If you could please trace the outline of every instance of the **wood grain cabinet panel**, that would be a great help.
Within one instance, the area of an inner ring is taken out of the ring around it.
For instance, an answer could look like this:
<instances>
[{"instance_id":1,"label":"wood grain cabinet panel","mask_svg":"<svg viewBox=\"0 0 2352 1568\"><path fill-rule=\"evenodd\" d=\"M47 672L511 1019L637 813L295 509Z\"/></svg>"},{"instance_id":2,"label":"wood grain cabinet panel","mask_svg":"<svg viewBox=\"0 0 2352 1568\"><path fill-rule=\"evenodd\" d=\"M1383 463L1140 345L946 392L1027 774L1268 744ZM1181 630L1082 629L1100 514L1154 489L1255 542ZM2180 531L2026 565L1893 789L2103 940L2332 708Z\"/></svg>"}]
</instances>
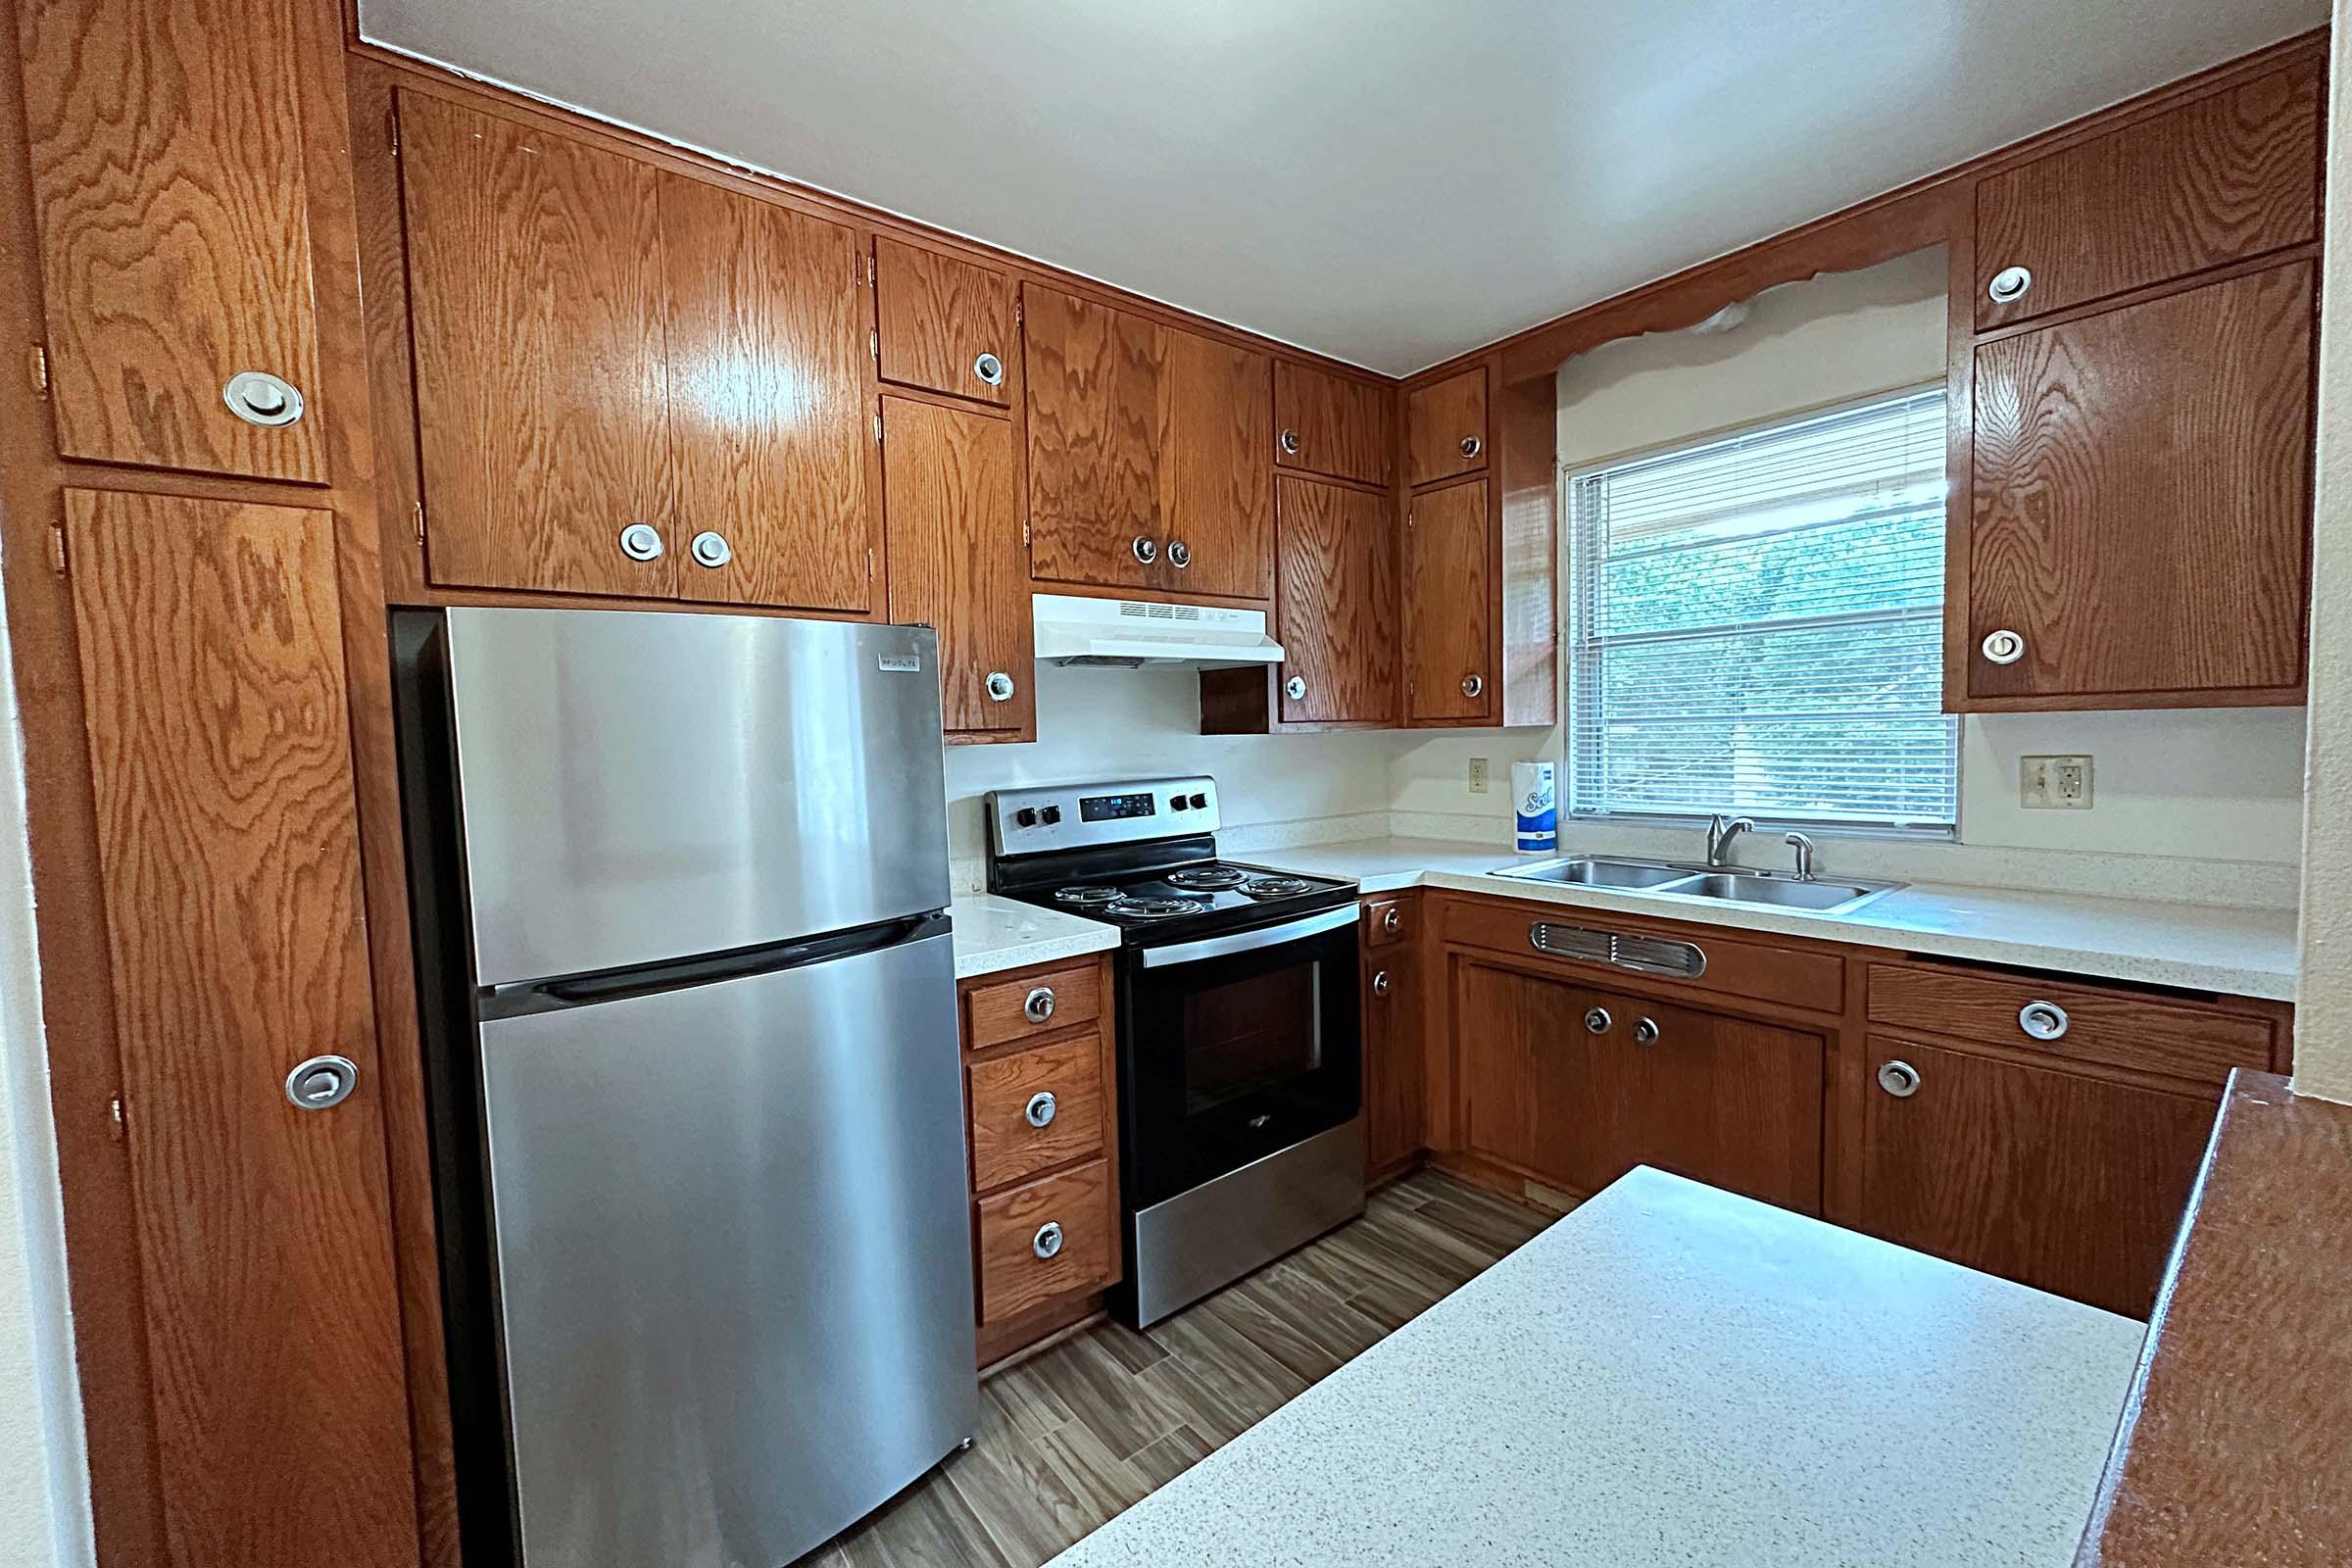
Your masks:
<instances>
[{"instance_id":1,"label":"wood grain cabinet panel","mask_svg":"<svg viewBox=\"0 0 2352 1568\"><path fill-rule=\"evenodd\" d=\"M1492 611L1494 538L1488 515L1488 482L1479 479L1414 495L1401 543L1400 596L1405 646L1405 716L1408 722L1483 722L1493 718L1496 698Z\"/></svg>"},{"instance_id":2,"label":"wood grain cabinet panel","mask_svg":"<svg viewBox=\"0 0 2352 1568\"><path fill-rule=\"evenodd\" d=\"M879 235L874 242L878 367L882 380L1005 407L1012 399L1011 371L1019 357L1015 351L1013 290L1010 278L1002 270ZM986 378L993 360L996 381Z\"/></svg>"},{"instance_id":3,"label":"wood grain cabinet panel","mask_svg":"<svg viewBox=\"0 0 2352 1568\"><path fill-rule=\"evenodd\" d=\"M1272 388L1269 357L1196 333L1170 328L1165 331L1166 452L1161 470L1166 537L1161 543L1166 586L1198 594L1261 599L1273 592L1275 503L1273 473L1265 456L1272 433Z\"/></svg>"},{"instance_id":4,"label":"wood grain cabinet panel","mask_svg":"<svg viewBox=\"0 0 2352 1568\"><path fill-rule=\"evenodd\" d=\"M320 511L71 490L66 493L68 555L91 763L165 1519L175 1568L303 1568L319 1562L415 1568L419 1545L360 868L333 516ZM357 1092L332 1109L299 1110L287 1100L287 1074L312 1054L337 1054L358 1065Z\"/></svg>"},{"instance_id":5,"label":"wood grain cabinet panel","mask_svg":"<svg viewBox=\"0 0 2352 1568\"><path fill-rule=\"evenodd\" d=\"M323 482L328 476L309 211L302 83L315 70L317 9L294 0L43 0L18 8L29 164L46 320L51 399L60 453L72 458L273 479ZM307 411L290 424L260 426L232 415L223 393L231 376L250 369L279 376L303 394Z\"/></svg>"},{"instance_id":6,"label":"wood grain cabinet panel","mask_svg":"<svg viewBox=\"0 0 2352 1568\"><path fill-rule=\"evenodd\" d=\"M1286 656L1278 670L1280 717L1287 722L1383 722L1396 714L1397 661L1392 501L1386 496L1284 474L1276 487L1279 555L1277 629Z\"/></svg>"},{"instance_id":7,"label":"wood grain cabinet panel","mask_svg":"<svg viewBox=\"0 0 2352 1568\"><path fill-rule=\"evenodd\" d=\"M2324 87L2323 61L2308 57L2279 70L1992 176L1977 187L1975 318L1980 329L2007 324L2313 240L2317 237ZM1995 276L2013 266L2029 269L2033 281L2022 295L2004 302L1989 293Z\"/></svg>"},{"instance_id":8,"label":"wood grain cabinet panel","mask_svg":"<svg viewBox=\"0 0 2352 1568\"><path fill-rule=\"evenodd\" d=\"M975 985L967 989L965 1034L969 1047L976 1049L1043 1036L1093 1021L1101 1015L1103 975L1099 961L1090 960L1071 967L1009 980Z\"/></svg>"},{"instance_id":9,"label":"wood grain cabinet panel","mask_svg":"<svg viewBox=\"0 0 2352 1568\"><path fill-rule=\"evenodd\" d=\"M1091 1031L1076 1038L972 1062L967 1068L973 1188L983 1193L1099 1152L1102 1146L1108 1104L1102 1067L1104 1053L1101 1034Z\"/></svg>"},{"instance_id":10,"label":"wood grain cabinet panel","mask_svg":"<svg viewBox=\"0 0 2352 1568\"><path fill-rule=\"evenodd\" d=\"M1276 464L1284 468L1380 486L1393 482L1395 443L1393 393L1381 385L1317 369L1285 359L1275 363Z\"/></svg>"},{"instance_id":11,"label":"wood grain cabinet panel","mask_svg":"<svg viewBox=\"0 0 2352 1568\"><path fill-rule=\"evenodd\" d=\"M886 395L881 401L884 424L884 505L888 540L890 619L931 625L939 634L944 724L948 732L1023 739L1035 736L1033 624L1016 511L1017 489L1011 421L994 415Z\"/></svg>"},{"instance_id":12,"label":"wood grain cabinet panel","mask_svg":"<svg viewBox=\"0 0 2352 1568\"><path fill-rule=\"evenodd\" d=\"M1421 1020L1424 965L1417 946L1398 942L1383 949L1367 948L1363 956L1362 1039L1364 1057L1364 1129L1367 1170L1378 1177L1399 1167L1426 1147L1426 1077Z\"/></svg>"},{"instance_id":13,"label":"wood grain cabinet panel","mask_svg":"<svg viewBox=\"0 0 2352 1568\"><path fill-rule=\"evenodd\" d=\"M1071 1294L1105 1288L1119 1275L1117 1185L1106 1160L1099 1160L976 1200L980 1320L998 1324Z\"/></svg>"},{"instance_id":14,"label":"wood grain cabinet panel","mask_svg":"<svg viewBox=\"0 0 2352 1568\"><path fill-rule=\"evenodd\" d=\"M666 264L666 410L676 487L674 535L678 595L684 599L858 612L874 607L877 536L871 478L870 367L858 233L850 227L698 180L663 173L658 182L662 253Z\"/></svg>"},{"instance_id":15,"label":"wood grain cabinet panel","mask_svg":"<svg viewBox=\"0 0 2352 1568\"><path fill-rule=\"evenodd\" d=\"M1873 1023L1958 1037L2068 1059L2209 1082L2219 1089L2238 1066L2269 1071L2274 1056L2272 1019L2110 988L1912 964L1875 964L1868 973L1868 1014ZM2057 1017L2061 1031L2054 1039L2032 1035L2024 1028L2029 1007L2040 1018Z\"/></svg>"},{"instance_id":16,"label":"wood grain cabinet panel","mask_svg":"<svg viewBox=\"0 0 2352 1568\"><path fill-rule=\"evenodd\" d=\"M1031 286L1024 290L1024 342L1031 575L1048 582L1117 587L1164 585L1168 571L1158 559L1165 545L1160 467L1166 445L1166 332L1153 321L1055 290ZM1149 541L1155 560L1148 564L1137 559L1136 541Z\"/></svg>"},{"instance_id":17,"label":"wood grain cabinet panel","mask_svg":"<svg viewBox=\"0 0 2352 1568\"><path fill-rule=\"evenodd\" d=\"M1489 462L1487 372L1483 364L1448 378L1412 389L1406 396L1406 463L1408 483L1416 486L1484 469Z\"/></svg>"},{"instance_id":18,"label":"wood grain cabinet panel","mask_svg":"<svg viewBox=\"0 0 2352 1568\"><path fill-rule=\"evenodd\" d=\"M2293 701L2302 680L2311 494L2314 268L2302 262L1978 346L1975 356L1973 511L1967 564L1966 697L2064 699L2052 706L2095 707L2098 696L2230 691ZM2008 665L1991 662L1982 644L1997 628L2023 637L2023 656Z\"/></svg>"},{"instance_id":19,"label":"wood grain cabinet panel","mask_svg":"<svg viewBox=\"0 0 2352 1568\"><path fill-rule=\"evenodd\" d=\"M429 577L439 585L670 597L685 544L674 526L663 329L664 265L656 171L649 165L421 94L400 94L402 174ZM660 530L665 549L651 562L634 561L620 549L621 531L640 522Z\"/></svg>"},{"instance_id":20,"label":"wood grain cabinet panel","mask_svg":"<svg viewBox=\"0 0 2352 1568\"><path fill-rule=\"evenodd\" d=\"M2146 1317L2217 1112L2220 1092L2191 1093L2130 1085L2044 1066L1970 1054L1887 1037L1870 1041L1864 1137L1861 1228L1905 1246L2128 1315ZM1899 1099L1875 1082L1880 1069L1898 1060L1916 1071L1918 1088Z\"/></svg>"}]
</instances>

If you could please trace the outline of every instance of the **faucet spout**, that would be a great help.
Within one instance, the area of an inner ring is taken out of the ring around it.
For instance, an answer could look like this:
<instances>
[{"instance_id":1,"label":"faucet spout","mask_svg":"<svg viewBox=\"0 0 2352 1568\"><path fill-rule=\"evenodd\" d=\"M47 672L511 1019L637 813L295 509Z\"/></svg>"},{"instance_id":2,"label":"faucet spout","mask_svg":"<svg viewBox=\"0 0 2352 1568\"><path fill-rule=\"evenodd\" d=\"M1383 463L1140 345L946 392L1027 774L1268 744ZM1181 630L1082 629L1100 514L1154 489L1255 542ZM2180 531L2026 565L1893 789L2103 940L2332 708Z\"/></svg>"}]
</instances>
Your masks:
<instances>
[{"instance_id":1,"label":"faucet spout","mask_svg":"<svg viewBox=\"0 0 2352 1568\"><path fill-rule=\"evenodd\" d=\"M1727 820L1723 814L1717 813L1710 818L1707 836L1706 862L1710 868L1721 868L1730 864L1727 857L1732 844L1740 834L1755 830L1755 822L1745 815Z\"/></svg>"}]
</instances>

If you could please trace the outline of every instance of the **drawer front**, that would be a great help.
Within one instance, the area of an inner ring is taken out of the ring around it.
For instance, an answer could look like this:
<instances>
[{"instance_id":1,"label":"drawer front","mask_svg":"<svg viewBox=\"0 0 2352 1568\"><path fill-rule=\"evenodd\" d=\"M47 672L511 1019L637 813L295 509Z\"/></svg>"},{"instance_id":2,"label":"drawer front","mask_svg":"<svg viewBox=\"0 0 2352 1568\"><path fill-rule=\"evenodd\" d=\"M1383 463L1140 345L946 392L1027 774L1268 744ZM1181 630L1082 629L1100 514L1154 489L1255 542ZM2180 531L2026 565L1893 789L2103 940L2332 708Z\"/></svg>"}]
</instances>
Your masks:
<instances>
[{"instance_id":1,"label":"drawer front","mask_svg":"<svg viewBox=\"0 0 2352 1568\"><path fill-rule=\"evenodd\" d=\"M1617 985L1639 978L1645 984L1766 1001L1827 1012L1843 1008L1844 959L1837 953L1793 944L1783 946L1687 928L1665 931L1629 921L1611 911L1563 905L1535 906L1479 900L1445 904L1440 923L1441 940L1521 957L1546 958L1567 970ZM1696 949L1697 974L1671 973L1668 963L1689 958L1685 949ZM1633 963L1609 961L1610 937ZM1548 948L1537 946L1534 928L1546 925ZM1581 934L1590 938L1588 957L1575 939Z\"/></svg>"},{"instance_id":2,"label":"drawer front","mask_svg":"<svg viewBox=\"0 0 2352 1568\"><path fill-rule=\"evenodd\" d=\"M2034 1051L2062 1058L2087 1061L2219 1084L2237 1066L2270 1068L2274 1027L2266 1020L2181 1003L2028 979L1891 965L1873 965L1870 972L1868 1008L1871 1022Z\"/></svg>"},{"instance_id":3,"label":"drawer front","mask_svg":"<svg viewBox=\"0 0 2352 1568\"><path fill-rule=\"evenodd\" d=\"M974 1062L966 1069L974 1189L983 1193L1102 1150L1106 1102L1101 1035L1091 1032L1075 1039Z\"/></svg>"},{"instance_id":4,"label":"drawer front","mask_svg":"<svg viewBox=\"0 0 2352 1568\"><path fill-rule=\"evenodd\" d=\"M966 1044L975 1050L1063 1031L1100 1018L1102 1002L1100 965L1090 963L1026 978L974 986L966 993Z\"/></svg>"},{"instance_id":5,"label":"drawer front","mask_svg":"<svg viewBox=\"0 0 2352 1568\"><path fill-rule=\"evenodd\" d=\"M977 1200L980 1321L991 1324L1017 1317L1061 1296L1103 1288L1117 1280L1116 1193L1108 1161L1100 1160ZM1054 1226L1058 1246L1040 1242Z\"/></svg>"},{"instance_id":6,"label":"drawer front","mask_svg":"<svg viewBox=\"0 0 2352 1568\"><path fill-rule=\"evenodd\" d=\"M1408 900L1392 898L1365 901L1363 906L1362 942L1368 948L1378 948L1392 945L1407 939L1412 934L1414 912Z\"/></svg>"}]
</instances>

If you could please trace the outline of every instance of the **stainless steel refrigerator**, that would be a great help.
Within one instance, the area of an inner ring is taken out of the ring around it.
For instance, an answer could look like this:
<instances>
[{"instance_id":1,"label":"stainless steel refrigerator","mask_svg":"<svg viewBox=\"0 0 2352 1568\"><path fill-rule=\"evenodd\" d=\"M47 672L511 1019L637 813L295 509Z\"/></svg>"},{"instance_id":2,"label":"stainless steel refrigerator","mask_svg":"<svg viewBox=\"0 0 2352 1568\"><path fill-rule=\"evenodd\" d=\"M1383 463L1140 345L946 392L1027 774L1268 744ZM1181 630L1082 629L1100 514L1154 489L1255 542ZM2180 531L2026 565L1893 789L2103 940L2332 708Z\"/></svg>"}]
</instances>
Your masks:
<instances>
[{"instance_id":1,"label":"stainless steel refrigerator","mask_svg":"<svg viewBox=\"0 0 2352 1568\"><path fill-rule=\"evenodd\" d=\"M934 635L916 628L707 614L464 608L403 613L394 623L402 755L467 1564L772 1566L797 1557L893 1495L973 1432L975 1341Z\"/></svg>"}]
</instances>

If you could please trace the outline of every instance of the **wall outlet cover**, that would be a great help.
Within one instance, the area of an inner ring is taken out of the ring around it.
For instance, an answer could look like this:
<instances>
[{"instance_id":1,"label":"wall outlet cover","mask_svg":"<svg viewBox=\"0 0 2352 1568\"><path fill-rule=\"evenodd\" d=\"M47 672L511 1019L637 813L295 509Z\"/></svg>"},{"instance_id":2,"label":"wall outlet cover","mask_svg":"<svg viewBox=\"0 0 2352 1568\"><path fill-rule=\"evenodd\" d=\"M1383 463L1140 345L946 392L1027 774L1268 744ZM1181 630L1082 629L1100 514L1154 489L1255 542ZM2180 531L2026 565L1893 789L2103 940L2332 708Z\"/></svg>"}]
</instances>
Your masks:
<instances>
[{"instance_id":1,"label":"wall outlet cover","mask_svg":"<svg viewBox=\"0 0 2352 1568\"><path fill-rule=\"evenodd\" d=\"M2086 755L2027 755L2020 758L2020 805L2025 809L2091 809L2093 803L2093 757Z\"/></svg>"},{"instance_id":2,"label":"wall outlet cover","mask_svg":"<svg viewBox=\"0 0 2352 1568\"><path fill-rule=\"evenodd\" d=\"M1467 787L1470 794L1484 794L1489 792L1490 760L1481 756L1469 759Z\"/></svg>"}]
</instances>

